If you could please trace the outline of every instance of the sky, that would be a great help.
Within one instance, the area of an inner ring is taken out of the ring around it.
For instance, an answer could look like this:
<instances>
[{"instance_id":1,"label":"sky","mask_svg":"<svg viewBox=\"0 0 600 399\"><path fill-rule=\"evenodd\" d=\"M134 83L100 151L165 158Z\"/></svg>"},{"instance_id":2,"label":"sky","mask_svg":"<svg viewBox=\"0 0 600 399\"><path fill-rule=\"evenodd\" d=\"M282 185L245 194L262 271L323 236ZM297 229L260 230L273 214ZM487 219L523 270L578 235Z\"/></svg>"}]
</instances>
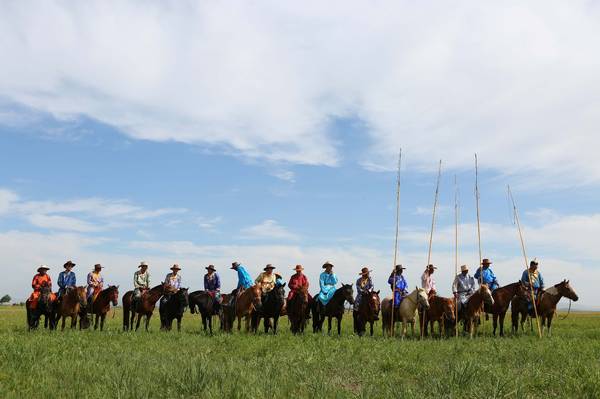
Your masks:
<instances>
[{"instance_id":1,"label":"sky","mask_svg":"<svg viewBox=\"0 0 600 399\"><path fill-rule=\"evenodd\" d=\"M80 282L96 263L103 263L106 282L129 290L139 262L148 261L153 282L159 283L174 262L181 265L184 286L201 290L204 267L214 263L227 291L237 282L229 264L240 260L254 276L269 262L288 279L295 264L303 264L316 293L322 263L332 261L341 283L354 283L362 266L371 268L376 287L389 294L386 282L393 265L398 150L402 148L399 254L409 284L416 287L427 261L438 161L443 163L431 257L440 294L448 295L455 270L455 192L458 199L458 261L474 270L479 262L476 218L474 154L478 153L482 252L489 259L502 285L517 281L526 266L506 189L510 185L517 204L528 258L537 258L548 286L568 278L580 297L573 309L599 309L600 253L600 162L596 159L600 140L600 4L586 1L470 2L451 3L394 1L273 2L117 1L66 2L58 1L0 2L0 150L0 292L22 301L29 295L31 278L40 264L48 264L54 280L66 260L72 259Z\"/></svg>"}]
</instances>

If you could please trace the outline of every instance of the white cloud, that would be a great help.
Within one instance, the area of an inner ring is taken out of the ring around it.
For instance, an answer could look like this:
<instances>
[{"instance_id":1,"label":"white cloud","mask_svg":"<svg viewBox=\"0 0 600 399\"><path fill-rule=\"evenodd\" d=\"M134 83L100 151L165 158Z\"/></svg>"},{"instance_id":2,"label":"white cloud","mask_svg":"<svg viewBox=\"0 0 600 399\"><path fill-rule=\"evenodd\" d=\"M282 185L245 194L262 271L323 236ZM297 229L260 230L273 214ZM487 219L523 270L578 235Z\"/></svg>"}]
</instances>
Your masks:
<instances>
[{"instance_id":1,"label":"white cloud","mask_svg":"<svg viewBox=\"0 0 600 399\"><path fill-rule=\"evenodd\" d=\"M9 212L12 206L18 199L18 195L12 191L4 189L0 189L0 215L4 214Z\"/></svg>"},{"instance_id":2,"label":"white cloud","mask_svg":"<svg viewBox=\"0 0 600 399\"><path fill-rule=\"evenodd\" d=\"M32 214L27 216L28 221L33 225L39 227L54 230L62 230L80 232L94 232L103 230L103 228L79 219L67 216L35 214Z\"/></svg>"},{"instance_id":3,"label":"white cloud","mask_svg":"<svg viewBox=\"0 0 600 399\"><path fill-rule=\"evenodd\" d=\"M479 152L482 167L529 178L530 183L568 185L600 182L600 163L596 162L600 120L596 95L600 88L600 52L600 8L586 1L536 1L524 3L464 4L384 1L374 4L351 1L285 3L277 2L223 4L216 2L181 3L89 2L84 5L49 1L42 4L24 1L0 3L0 52L5 55L0 80L0 97L63 117L84 114L117 127L133 138L161 141L171 140L219 147L227 152L293 163L332 165L339 163L342 137L333 137L327 126L337 118L360 118L373 142L364 152L364 164L377 169L394 169L397 148L404 147L408 167L435 168L431 159L445 158L448 168L472 167L472 153Z\"/></svg>"},{"instance_id":4,"label":"white cloud","mask_svg":"<svg viewBox=\"0 0 600 399\"><path fill-rule=\"evenodd\" d=\"M277 221L270 219L268 219L257 225L248 227L241 229L241 237L247 239L272 239L295 240L300 239L296 234L292 233L282 226Z\"/></svg>"},{"instance_id":5,"label":"white cloud","mask_svg":"<svg viewBox=\"0 0 600 399\"><path fill-rule=\"evenodd\" d=\"M222 217L218 216L217 217L211 218L201 217L197 218L196 222L201 229L211 231L215 229L218 224L222 221Z\"/></svg>"},{"instance_id":6,"label":"white cloud","mask_svg":"<svg viewBox=\"0 0 600 399\"><path fill-rule=\"evenodd\" d=\"M272 176L284 181L286 181L290 183L294 183L295 181L295 174L293 171L285 170L275 170L277 171L272 171L271 174Z\"/></svg>"}]
</instances>

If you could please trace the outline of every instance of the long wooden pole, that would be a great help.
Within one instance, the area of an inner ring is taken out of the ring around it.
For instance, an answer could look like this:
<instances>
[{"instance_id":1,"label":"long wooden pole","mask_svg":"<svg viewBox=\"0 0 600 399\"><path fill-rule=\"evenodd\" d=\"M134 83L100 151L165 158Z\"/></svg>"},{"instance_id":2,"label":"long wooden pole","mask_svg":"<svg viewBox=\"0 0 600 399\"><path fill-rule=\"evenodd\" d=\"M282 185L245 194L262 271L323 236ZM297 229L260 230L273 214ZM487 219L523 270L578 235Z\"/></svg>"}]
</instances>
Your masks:
<instances>
[{"instance_id":1,"label":"long wooden pole","mask_svg":"<svg viewBox=\"0 0 600 399\"><path fill-rule=\"evenodd\" d=\"M399 221L400 199L401 175L401 169L402 149L400 148L399 152L397 173L396 196L396 215L395 238L394 250L393 271L393 279L392 298L391 321L391 335L393 338L395 329L394 323L395 303L396 281L396 269L398 250Z\"/></svg>"},{"instance_id":2,"label":"long wooden pole","mask_svg":"<svg viewBox=\"0 0 600 399\"><path fill-rule=\"evenodd\" d=\"M455 174L454 178L455 194L455 269L454 278L456 279L458 272L458 230L459 216L458 193L458 189L457 178ZM455 334L458 338L458 302L459 298L455 297Z\"/></svg>"},{"instance_id":3,"label":"long wooden pole","mask_svg":"<svg viewBox=\"0 0 600 399\"><path fill-rule=\"evenodd\" d=\"M432 244L432 240L435 226L436 212L438 203L439 193L440 180L441 176L442 160L440 160L439 163L435 194L432 215L432 222L430 231L428 253L426 269L430 263L431 265ZM422 309L421 325L420 334L421 338L423 337L424 329L425 309Z\"/></svg>"},{"instance_id":4,"label":"long wooden pole","mask_svg":"<svg viewBox=\"0 0 600 399\"><path fill-rule=\"evenodd\" d=\"M523 236L517 209L515 201L509 186L507 187L508 194L512 202L513 208L514 216L518 230L521 246L522 252L524 259L525 265L528 275L529 283L531 291L531 297L535 314L539 337L542 338L542 333L539 319L538 315L531 274L529 270L529 266L525 248Z\"/></svg>"},{"instance_id":5,"label":"long wooden pole","mask_svg":"<svg viewBox=\"0 0 600 399\"><path fill-rule=\"evenodd\" d=\"M478 181L478 158L475 152L475 192L476 202L477 224L478 244L479 264L480 272L479 285L483 284L483 276L482 257L481 240L480 217L480 212L479 201L480 199ZM485 316L482 323L483 325L483 333L485 336Z\"/></svg>"}]
</instances>

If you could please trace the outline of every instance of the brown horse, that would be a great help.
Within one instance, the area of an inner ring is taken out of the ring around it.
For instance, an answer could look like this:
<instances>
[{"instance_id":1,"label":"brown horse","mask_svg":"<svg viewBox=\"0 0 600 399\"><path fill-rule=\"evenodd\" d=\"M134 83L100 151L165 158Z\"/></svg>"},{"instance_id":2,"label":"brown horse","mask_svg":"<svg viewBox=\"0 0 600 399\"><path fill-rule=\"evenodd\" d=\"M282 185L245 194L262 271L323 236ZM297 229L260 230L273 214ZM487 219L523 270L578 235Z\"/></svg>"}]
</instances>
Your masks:
<instances>
[{"instance_id":1,"label":"brown horse","mask_svg":"<svg viewBox=\"0 0 600 399\"><path fill-rule=\"evenodd\" d=\"M464 322L470 333L470 337L473 338L476 334L480 316L484 310L484 304L491 306L495 303L491 292L487 284L482 284L478 290L473 294L469 298L466 303L462 315Z\"/></svg>"},{"instance_id":2,"label":"brown horse","mask_svg":"<svg viewBox=\"0 0 600 399\"><path fill-rule=\"evenodd\" d=\"M292 299L287 304L287 313L290 324L290 329L293 334L303 333L306 325L307 316L307 312L309 309L309 298L308 287L304 286L294 292Z\"/></svg>"},{"instance_id":3,"label":"brown horse","mask_svg":"<svg viewBox=\"0 0 600 399\"><path fill-rule=\"evenodd\" d=\"M76 327L78 315L81 313L85 313L85 309L87 305L86 294L86 287L81 286L77 287L67 287L66 290L57 304L56 320L57 324L59 319L62 319L61 330L64 330L67 316L71 318L71 327L72 329Z\"/></svg>"},{"instance_id":4,"label":"brown horse","mask_svg":"<svg viewBox=\"0 0 600 399\"><path fill-rule=\"evenodd\" d=\"M27 322L29 331L37 328L39 324L39 319L44 315L44 327L53 330L55 327L55 308L56 304L55 297L50 287L42 287L40 293L36 306L32 309L32 304L29 298L26 302Z\"/></svg>"},{"instance_id":5,"label":"brown horse","mask_svg":"<svg viewBox=\"0 0 600 399\"><path fill-rule=\"evenodd\" d=\"M139 300L135 309L132 308L133 291L128 291L122 296L123 316L123 331L133 330L133 326L137 314L137 318L135 330L137 331L140 325L141 317L145 315L145 330L148 331L149 325L156 303L164 293L164 284L162 283L142 293L140 300Z\"/></svg>"},{"instance_id":6,"label":"brown horse","mask_svg":"<svg viewBox=\"0 0 600 399\"><path fill-rule=\"evenodd\" d=\"M379 313L381 309L381 303L379 295L379 291L368 291L362 296L361 301L356 311L353 311L354 330L360 337L366 333L366 324L370 323L370 335L373 336L373 325L375 321L379 319Z\"/></svg>"},{"instance_id":7,"label":"brown horse","mask_svg":"<svg viewBox=\"0 0 600 399\"><path fill-rule=\"evenodd\" d=\"M538 302L536 302L537 308L537 312L540 318L542 330L546 326L549 335L551 335L551 326L558 302L563 296L574 301L578 301L578 296L570 285L568 279L549 288L542 293ZM528 314L533 318L535 317L534 310L529 308L527 299L515 297L511 303L512 323L513 332L517 332L519 315L521 315L521 329L523 329L523 325Z\"/></svg>"},{"instance_id":8,"label":"brown horse","mask_svg":"<svg viewBox=\"0 0 600 399\"><path fill-rule=\"evenodd\" d=\"M99 293L93 302L90 311L95 316L94 329L96 330L98 327L98 323L100 320L100 330L103 330L104 323L106 316L110 309L110 305L112 301L113 306L117 306L119 293L118 286L110 286Z\"/></svg>"},{"instance_id":9,"label":"brown horse","mask_svg":"<svg viewBox=\"0 0 600 399\"><path fill-rule=\"evenodd\" d=\"M245 320L245 331L249 333L250 327L250 322L252 311L262 306L262 299L261 301L262 292L260 286L257 284L242 291L235 299L235 316L238 322L237 327L239 332L241 329L241 320L243 316Z\"/></svg>"},{"instance_id":10,"label":"brown horse","mask_svg":"<svg viewBox=\"0 0 600 399\"><path fill-rule=\"evenodd\" d=\"M440 337L444 336L448 325L452 326L455 322L455 303L454 299L437 296L435 290L431 290L428 295L429 307L425 313L424 326L424 335L428 336L428 325L429 325L432 337L434 333L434 325L436 321L438 323Z\"/></svg>"},{"instance_id":11,"label":"brown horse","mask_svg":"<svg viewBox=\"0 0 600 399\"><path fill-rule=\"evenodd\" d=\"M526 298L527 292L527 287L520 281L501 287L493 291L492 296L494 300L494 304L492 306L484 305L485 313L491 313L493 317L493 335L496 335L496 331L499 323L500 330L498 335L503 336L504 334L504 321L506 313L513 298L518 297Z\"/></svg>"}]
</instances>

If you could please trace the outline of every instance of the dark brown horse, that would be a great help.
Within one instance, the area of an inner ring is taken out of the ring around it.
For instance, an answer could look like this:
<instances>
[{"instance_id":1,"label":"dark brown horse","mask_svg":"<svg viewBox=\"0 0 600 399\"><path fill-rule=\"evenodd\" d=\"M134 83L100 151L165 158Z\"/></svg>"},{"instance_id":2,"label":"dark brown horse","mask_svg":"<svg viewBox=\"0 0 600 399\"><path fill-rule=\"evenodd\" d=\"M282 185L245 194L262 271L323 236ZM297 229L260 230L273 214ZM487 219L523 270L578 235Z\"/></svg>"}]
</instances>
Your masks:
<instances>
[{"instance_id":1,"label":"dark brown horse","mask_svg":"<svg viewBox=\"0 0 600 399\"><path fill-rule=\"evenodd\" d=\"M220 321L220 328L222 331L230 333L232 331L235 318L235 303L232 301L234 293L229 294L222 294L222 301L220 305L219 315Z\"/></svg>"},{"instance_id":2,"label":"dark brown horse","mask_svg":"<svg viewBox=\"0 0 600 399\"><path fill-rule=\"evenodd\" d=\"M313 308L313 333L321 332L325 318L328 318L328 334L331 334L331 324L332 318L337 318L337 325L338 335L341 335L341 322L344 312L344 305L347 300L350 304L354 304L352 284L342 284L342 286L336 290L334 294L327 304L328 305L323 305L319 299L315 298Z\"/></svg>"},{"instance_id":3,"label":"dark brown horse","mask_svg":"<svg viewBox=\"0 0 600 399\"><path fill-rule=\"evenodd\" d=\"M173 320L177 320L177 329L179 333L181 330L181 320L189 304L188 288L180 288L175 293L168 296L165 300L161 301L159 312L161 323L161 330L170 331L172 327Z\"/></svg>"},{"instance_id":4,"label":"dark brown horse","mask_svg":"<svg viewBox=\"0 0 600 399\"><path fill-rule=\"evenodd\" d=\"M462 312L462 317L464 322L470 333L470 337L472 338L476 335L480 317L484 310L484 304L491 306L495 303L491 292L487 284L482 284L476 292L470 296L464 307L464 312Z\"/></svg>"},{"instance_id":5,"label":"dark brown horse","mask_svg":"<svg viewBox=\"0 0 600 399\"><path fill-rule=\"evenodd\" d=\"M567 279L549 288L542 293L537 304L537 312L540 318L542 330L546 326L549 335L551 335L551 326L558 302L563 296L574 301L578 301L578 296L570 285ZM534 319L535 316L533 308L529 308L528 300L521 297L515 297L511 303L512 323L513 332L517 332L519 315L521 315L521 328L523 331L523 325L528 314Z\"/></svg>"},{"instance_id":6,"label":"dark brown horse","mask_svg":"<svg viewBox=\"0 0 600 399\"><path fill-rule=\"evenodd\" d=\"M261 289L259 285L255 285L244 290L234 299L235 303L235 315L238 321L237 326L239 332L241 329L241 322L242 316L245 320L245 331L249 333L250 327L250 322L252 311L261 307L262 303L261 297L262 293Z\"/></svg>"},{"instance_id":7,"label":"dark brown horse","mask_svg":"<svg viewBox=\"0 0 600 399\"><path fill-rule=\"evenodd\" d=\"M278 321L285 302L285 282L283 285L274 287L273 289L262 296L262 305L260 308L253 310L251 317L252 317L252 331L256 333L261 319L262 318L264 322L264 330L267 334L270 328L272 328L274 334L277 334ZM271 325L270 320L273 319L273 324Z\"/></svg>"},{"instance_id":8,"label":"dark brown horse","mask_svg":"<svg viewBox=\"0 0 600 399\"><path fill-rule=\"evenodd\" d=\"M162 283L142 293L135 309L132 309L133 291L128 291L122 296L123 316L123 331L133 330L134 320L137 318L135 330L137 331L140 325L141 317L145 315L145 330L148 331L150 321L157 302L164 293L164 284Z\"/></svg>"},{"instance_id":9,"label":"dark brown horse","mask_svg":"<svg viewBox=\"0 0 600 399\"><path fill-rule=\"evenodd\" d=\"M37 307L33 308L29 298L26 302L27 322L29 330L36 329L39 324L39 319L44 315L44 327L53 330L56 324L55 317L55 308L56 304L55 297L50 287L42 287L40 293L37 303Z\"/></svg>"},{"instance_id":10,"label":"dark brown horse","mask_svg":"<svg viewBox=\"0 0 600 399\"><path fill-rule=\"evenodd\" d=\"M81 286L77 287L67 287L64 293L58 302L56 312L56 323L60 318L62 321L61 330L64 330L67 316L71 318L71 329L75 328L77 323L77 319L79 315L85 313L85 309L87 305L86 294L86 287Z\"/></svg>"},{"instance_id":11,"label":"dark brown horse","mask_svg":"<svg viewBox=\"0 0 600 399\"><path fill-rule=\"evenodd\" d=\"M360 336L364 335L366 331L366 324L370 323L370 335L373 336L373 325L375 321L379 319L379 313L381 309L381 303L379 295L379 291L368 291L363 295L356 311L353 311L354 332Z\"/></svg>"},{"instance_id":12,"label":"dark brown horse","mask_svg":"<svg viewBox=\"0 0 600 399\"><path fill-rule=\"evenodd\" d=\"M424 318L424 335L428 336L428 327L429 325L432 337L434 333L434 325L436 321L438 324L440 337L444 337L448 326L453 326L455 322L455 301L451 298L441 297L436 294L435 290L431 290L428 295L429 307L425 312Z\"/></svg>"},{"instance_id":13,"label":"dark brown horse","mask_svg":"<svg viewBox=\"0 0 600 399\"><path fill-rule=\"evenodd\" d=\"M504 334L504 320L510 304L513 298L518 297L526 298L527 293L527 289L521 281L498 288L492 292L492 296L494 300L494 304L492 306L484 305L485 313L491 313L493 317L493 335L496 335L496 331L499 323L500 330L498 335L503 336Z\"/></svg>"},{"instance_id":14,"label":"dark brown horse","mask_svg":"<svg viewBox=\"0 0 600 399\"><path fill-rule=\"evenodd\" d=\"M309 308L309 298L308 287L304 286L295 291L293 297L287 302L287 312L290 323L290 329L293 334L303 333L306 325L307 315L307 311Z\"/></svg>"},{"instance_id":15,"label":"dark brown horse","mask_svg":"<svg viewBox=\"0 0 600 399\"><path fill-rule=\"evenodd\" d=\"M217 313L217 309L221 308L215 305L215 299L208 291L198 290L200 291L195 291L189 294L189 299L190 313L194 314L197 312L200 314L204 332L208 330L211 335L213 334L212 325L212 317Z\"/></svg>"},{"instance_id":16,"label":"dark brown horse","mask_svg":"<svg viewBox=\"0 0 600 399\"><path fill-rule=\"evenodd\" d=\"M100 330L103 330L105 318L110 309L110 305L117 306L119 293L118 286L111 285L107 288L101 291L97 296L93 302L90 311L91 315L95 315L94 329L96 330L98 327L98 323L100 320Z\"/></svg>"}]
</instances>

